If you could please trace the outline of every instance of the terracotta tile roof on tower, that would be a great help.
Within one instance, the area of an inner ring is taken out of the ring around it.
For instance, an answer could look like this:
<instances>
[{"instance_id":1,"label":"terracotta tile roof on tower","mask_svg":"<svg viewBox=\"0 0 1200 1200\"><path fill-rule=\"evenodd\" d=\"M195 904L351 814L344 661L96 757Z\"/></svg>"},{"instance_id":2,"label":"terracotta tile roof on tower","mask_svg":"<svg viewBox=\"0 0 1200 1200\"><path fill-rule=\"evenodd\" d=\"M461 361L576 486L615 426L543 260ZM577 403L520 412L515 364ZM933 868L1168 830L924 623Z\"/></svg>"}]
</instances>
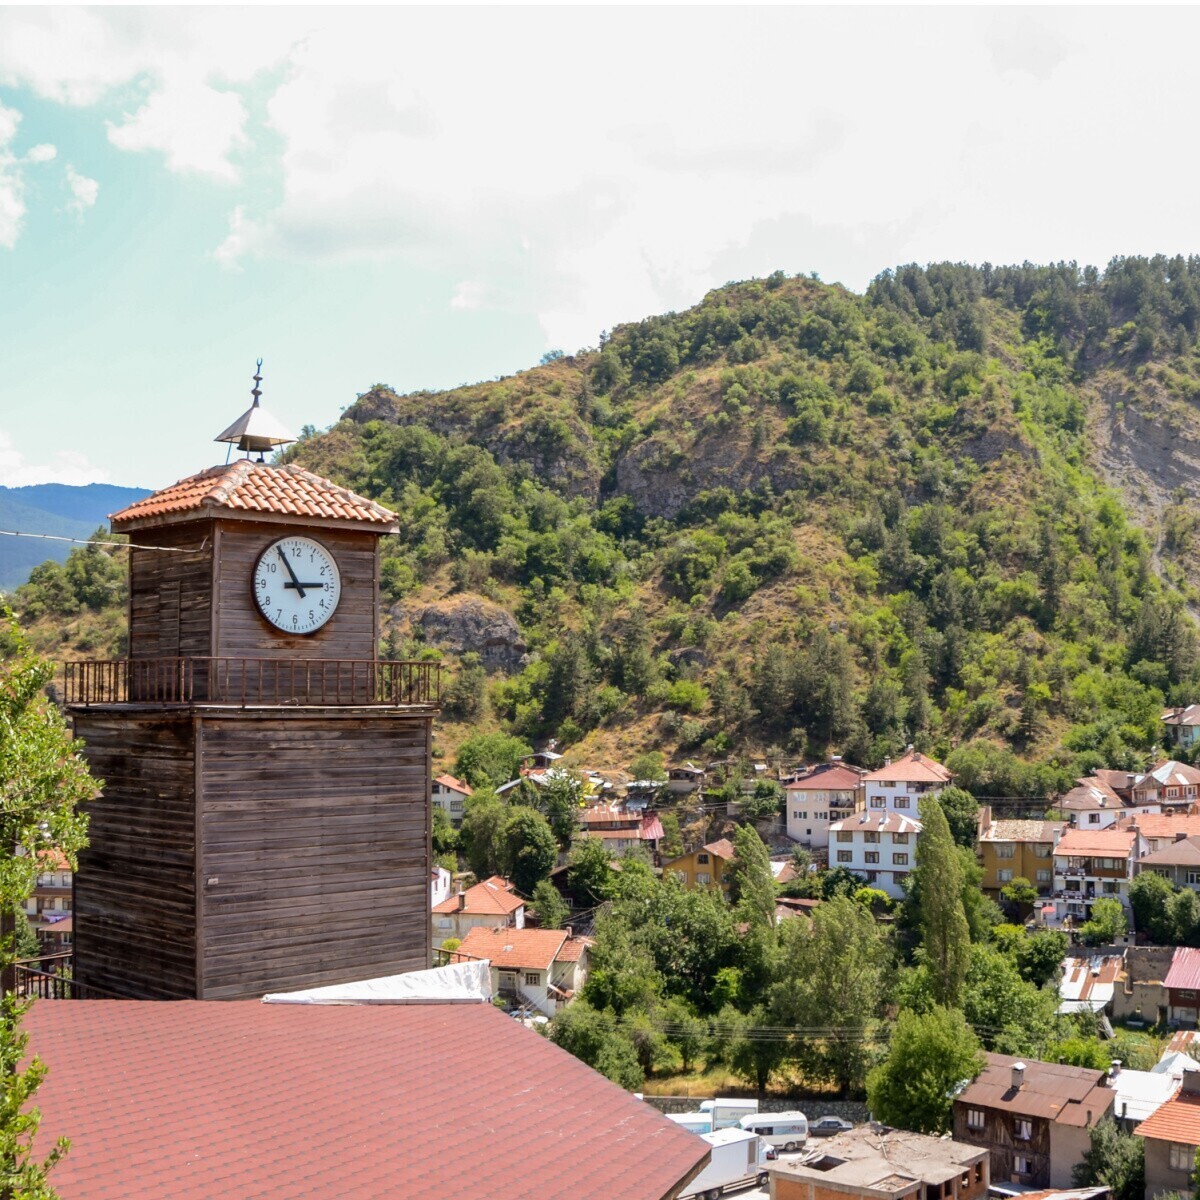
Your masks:
<instances>
[{"instance_id":1,"label":"terracotta tile roof on tower","mask_svg":"<svg viewBox=\"0 0 1200 1200\"><path fill-rule=\"evenodd\" d=\"M392 527L398 516L389 510L296 465L277 466L243 459L227 465L210 468L139 500L109 517L114 529L132 528L188 513L251 516L259 514L359 522L376 526Z\"/></svg>"},{"instance_id":2,"label":"terracotta tile roof on tower","mask_svg":"<svg viewBox=\"0 0 1200 1200\"><path fill-rule=\"evenodd\" d=\"M35 1051L50 1068L36 1098L42 1117L36 1151L44 1155L61 1134L71 1137L71 1151L53 1170L54 1188L75 1200L125 1200L132 1195L188 1200L240 1197L438 1200L469 1195L497 1200L657 1200L676 1193L708 1157L707 1145L554 1045L486 1004L313 1005L226 1001L139 1002L38 1003L23 1020Z\"/></svg>"},{"instance_id":3,"label":"terracotta tile roof on tower","mask_svg":"<svg viewBox=\"0 0 1200 1200\"><path fill-rule=\"evenodd\" d=\"M887 781L910 782L949 783L953 776L949 770L941 764L918 752L910 751L898 759L864 776L864 782L874 782Z\"/></svg>"},{"instance_id":4,"label":"terracotta tile roof on tower","mask_svg":"<svg viewBox=\"0 0 1200 1200\"><path fill-rule=\"evenodd\" d=\"M502 969L529 970L548 970L562 949L567 936L563 930L523 928L509 928L495 929L482 926L477 926L468 931L459 948L463 954L489 960L493 966Z\"/></svg>"}]
</instances>

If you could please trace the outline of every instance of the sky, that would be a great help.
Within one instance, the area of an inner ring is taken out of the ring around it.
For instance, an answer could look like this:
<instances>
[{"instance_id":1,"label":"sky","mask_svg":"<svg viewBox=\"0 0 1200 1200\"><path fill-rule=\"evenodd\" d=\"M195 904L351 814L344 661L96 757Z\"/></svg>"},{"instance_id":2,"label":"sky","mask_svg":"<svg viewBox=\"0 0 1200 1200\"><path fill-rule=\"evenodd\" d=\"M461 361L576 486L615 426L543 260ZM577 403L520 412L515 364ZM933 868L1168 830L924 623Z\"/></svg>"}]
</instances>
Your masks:
<instances>
[{"instance_id":1,"label":"sky","mask_svg":"<svg viewBox=\"0 0 1200 1200\"><path fill-rule=\"evenodd\" d=\"M100 481L157 488L225 458L211 439L247 406L256 357L264 358L263 404L288 427L325 426L375 382L402 392L492 379L534 364L546 350L591 347L615 324L692 305L721 283L786 270L863 290L880 271L911 261L1106 263L1113 255L1200 252L1192 47L1200 30L1200 13L1189 9L992 8L8 8L0 9L0 484Z\"/></svg>"}]
</instances>

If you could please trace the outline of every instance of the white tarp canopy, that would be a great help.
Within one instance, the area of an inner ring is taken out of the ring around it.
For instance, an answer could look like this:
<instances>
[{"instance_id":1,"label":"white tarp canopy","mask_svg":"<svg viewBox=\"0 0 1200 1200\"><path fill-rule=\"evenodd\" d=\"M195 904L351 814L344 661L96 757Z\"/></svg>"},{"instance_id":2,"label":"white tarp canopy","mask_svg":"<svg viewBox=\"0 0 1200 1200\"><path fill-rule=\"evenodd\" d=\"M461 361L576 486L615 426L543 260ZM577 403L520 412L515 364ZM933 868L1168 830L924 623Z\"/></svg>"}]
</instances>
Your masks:
<instances>
[{"instance_id":1,"label":"white tarp canopy","mask_svg":"<svg viewBox=\"0 0 1200 1200\"><path fill-rule=\"evenodd\" d=\"M359 1004L490 1003L492 998L489 962L484 960L457 963L442 967L288 993L267 994L263 999L265 1003L318 1004L352 1005Z\"/></svg>"}]
</instances>

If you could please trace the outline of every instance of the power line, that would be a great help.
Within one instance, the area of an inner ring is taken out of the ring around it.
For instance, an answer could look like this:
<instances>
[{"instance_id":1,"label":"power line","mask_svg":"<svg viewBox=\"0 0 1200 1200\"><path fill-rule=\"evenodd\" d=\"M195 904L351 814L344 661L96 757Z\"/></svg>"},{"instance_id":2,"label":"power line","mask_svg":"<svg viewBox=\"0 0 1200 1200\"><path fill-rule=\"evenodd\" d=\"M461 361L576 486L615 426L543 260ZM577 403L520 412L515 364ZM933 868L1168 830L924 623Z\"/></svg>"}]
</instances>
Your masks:
<instances>
[{"instance_id":1,"label":"power line","mask_svg":"<svg viewBox=\"0 0 1200 1200\"><path fill-rule=\"evenodd\" d=\"M81 539L49 534L0 529L0 535L57 541L80 545L102 546L112 550L124 548L165 552L191 554L203 551L208 546L208 537L204 538L198 547L173 547L110 541L106 539Z\"/></svg>"}]
</instances>

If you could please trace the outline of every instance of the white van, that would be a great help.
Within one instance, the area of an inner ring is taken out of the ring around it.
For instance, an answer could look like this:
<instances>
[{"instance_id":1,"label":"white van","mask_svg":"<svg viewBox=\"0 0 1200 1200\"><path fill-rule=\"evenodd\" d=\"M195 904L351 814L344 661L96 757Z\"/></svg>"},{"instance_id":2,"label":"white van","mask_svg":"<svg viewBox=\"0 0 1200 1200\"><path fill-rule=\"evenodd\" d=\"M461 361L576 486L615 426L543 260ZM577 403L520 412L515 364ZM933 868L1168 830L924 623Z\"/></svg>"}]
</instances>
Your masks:
<instances>
[{"instance_id":1,"label":"white van","mask_svg":"<svg viewBox=\"0 0 1200 1200\"><path fill-rule=\"evenodd\" d=\"M739 1122L740 1128L756 1134L769 1146L791 1152L804 1147L808 1136L808 1122L804 1113L797 1111L756 1113L742 1117Z\"/></svg>"},{"instance_id":2,"label":"white van","mask_svg":"<svg viewBox=\"0 0 1200 1200\"><path fill-rule=\"evenodd\" d=\"M706 1112L688 1112L690 1113L666 1114L671 1121L696 1134L705 1134L712 1132L712 1121L711 1114Z\"/></svg>"},{"instance_id":3,"label":"white van","mask_svg":"<svg viewBox=\"0 0 1200 1200\"><path fill-rule=\"evenodd\" d=\"M703 1101L699 1106L699 1110L711 1115L713 1131L731 1127L737 1127L741 1117L758 1113L758 1101L738 1098L719 1098Z\"/></svg>"}]
</instances>

